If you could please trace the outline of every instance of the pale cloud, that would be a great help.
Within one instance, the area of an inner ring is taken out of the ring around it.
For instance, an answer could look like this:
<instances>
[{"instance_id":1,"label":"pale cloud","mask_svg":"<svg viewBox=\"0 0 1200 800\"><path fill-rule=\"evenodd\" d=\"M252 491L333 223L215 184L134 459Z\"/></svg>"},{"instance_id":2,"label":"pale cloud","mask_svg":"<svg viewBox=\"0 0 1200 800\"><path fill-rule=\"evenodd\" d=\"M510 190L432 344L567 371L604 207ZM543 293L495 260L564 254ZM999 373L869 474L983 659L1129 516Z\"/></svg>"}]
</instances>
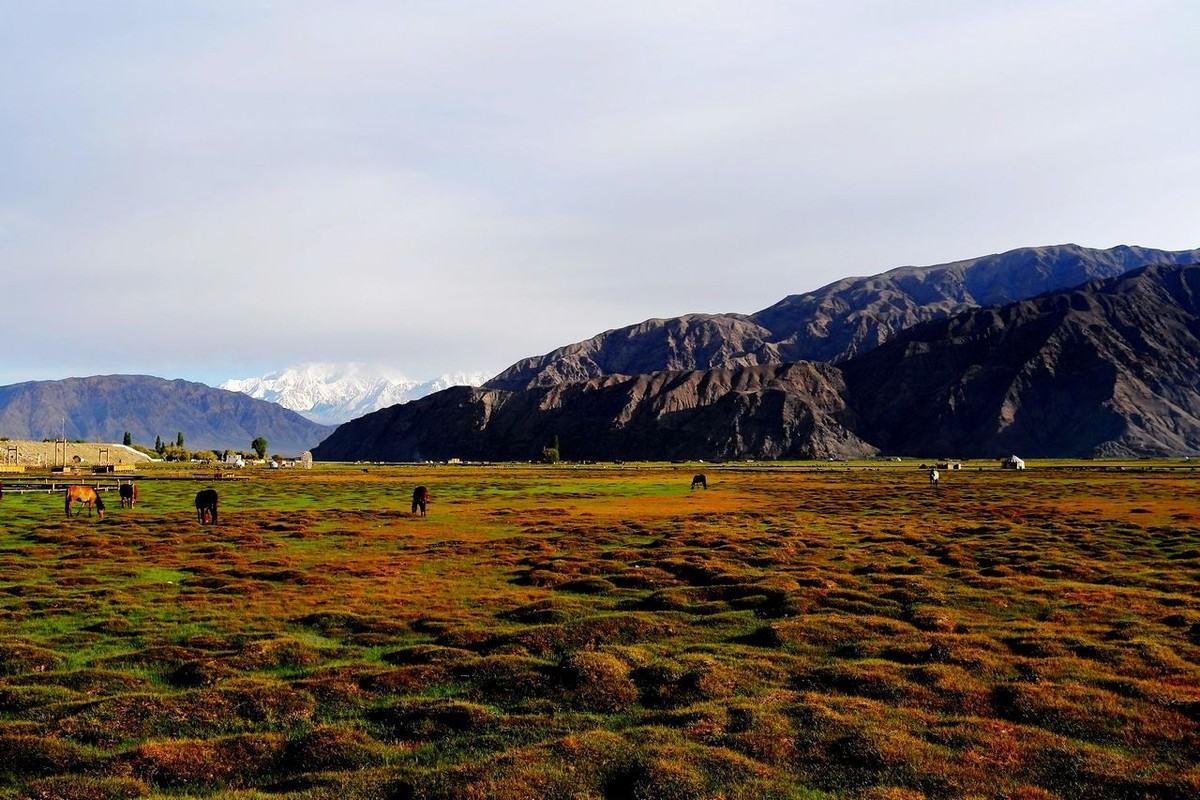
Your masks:
<instances>
[{"instance_id":1,"label":"pale cloud","mask_svg":"<svg viewBox=\"0 0 1200 800\"><path fill-rule=\"evenodd\" d=\"M415 375L501 366L616 325L690 311L750 311L839 277L1041 243L1195 247L1200 156L1189 134L1200 120L1200 58L1192 44L1200 9L1188 2L829 3L201 3L29 4L0 1L0 308L12 329L37 332L0 370L0 381L106 371L139 371L214 379L312 360L384 362ZM106 319L120 320L98 336L80 335Z\"/></svg>"}]
</instances>

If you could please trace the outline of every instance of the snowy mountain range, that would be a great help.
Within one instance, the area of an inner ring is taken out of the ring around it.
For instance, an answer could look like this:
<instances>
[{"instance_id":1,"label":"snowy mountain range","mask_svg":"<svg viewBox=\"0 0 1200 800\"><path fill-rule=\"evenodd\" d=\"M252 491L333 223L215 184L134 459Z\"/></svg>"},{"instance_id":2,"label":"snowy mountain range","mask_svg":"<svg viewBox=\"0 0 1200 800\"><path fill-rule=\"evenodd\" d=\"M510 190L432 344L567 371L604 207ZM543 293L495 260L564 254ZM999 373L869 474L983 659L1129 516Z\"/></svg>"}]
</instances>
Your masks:
<instances>
[{"instance_id":1,"label":"snowy mountain range","mask_svg":"<svg viewBox=\"0 0 1200 800\"><path fill-rule=\"evenodd\" d=\"M394 370L360 363L309 363L292 367L260 377L225 380L219 388L246 394L255 398L277 403L321 424L336 425L386 407L410 401L453 386L463 385L478 386L491 376L485 373L454 373L423 381L412 380Z\"/></svg>"}]
</instances>

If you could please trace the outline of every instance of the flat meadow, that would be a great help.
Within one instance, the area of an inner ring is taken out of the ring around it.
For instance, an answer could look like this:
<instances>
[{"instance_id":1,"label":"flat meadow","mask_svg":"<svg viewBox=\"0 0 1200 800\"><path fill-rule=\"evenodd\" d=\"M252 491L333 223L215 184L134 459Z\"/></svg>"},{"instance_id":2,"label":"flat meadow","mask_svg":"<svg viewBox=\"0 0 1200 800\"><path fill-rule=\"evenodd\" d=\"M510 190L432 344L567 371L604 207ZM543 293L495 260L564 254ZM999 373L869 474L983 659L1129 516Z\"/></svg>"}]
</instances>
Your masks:
<instances>
[{"instance_id":1,"label":"flat meadow","mask_svg":"<svg viewBox=\"0 0 1200 800\"><path fill-rule=\"evenodd\" d=\"M0 503L0 798L95 800L132 797L362 799L818 798L1074 800L1200 798L1200 472L1133 464L1123 471L1050 464L1012 473L989 464L944 473L936 491L914 465L435 467L319 466L313 470L252 471L241 481L152 480L160 470L144 470L138 508L124 511L110 495L106 519L63 519L60 496L7 494ZM207 485L221 493L220 525L198 526L191 498ZM430 488L429 517L409 514L411 490L420 483ZM703 470L710 488L690 492L691 473Z\"/></svg>"}]
</instances>

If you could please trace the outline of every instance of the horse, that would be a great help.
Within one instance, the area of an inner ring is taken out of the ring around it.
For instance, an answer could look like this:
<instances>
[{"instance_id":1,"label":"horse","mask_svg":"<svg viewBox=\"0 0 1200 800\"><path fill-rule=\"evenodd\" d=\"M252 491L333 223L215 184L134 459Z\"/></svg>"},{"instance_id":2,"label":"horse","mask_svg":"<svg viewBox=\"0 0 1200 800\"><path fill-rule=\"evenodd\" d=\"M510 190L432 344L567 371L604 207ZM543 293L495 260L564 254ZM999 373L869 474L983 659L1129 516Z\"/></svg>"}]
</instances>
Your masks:
<instances>
[{"instance_id":1,"label":"horse","mask_svg":"<svg viewBox=\"0 0 1200 800\"><path fill-rule=\"evenodd\" d=\"M939 471L935 468L930 468L928 475L930 485L936 488L939 486L940 476Z\"/></svg>"},{"instance_id":2,"label":"horse","mask_svg":"<svg viewBox=\"0 0 1200 800\"><path fill-rule=\"evenodd\" d=\"M197 493L195 500L195 505L199 523L203 525L208 523L217 524L218 518L218 493L212 489L204 489Z\"/></svg>"},{"instance_id":3,"label":"horse","mask_svg":"<svg viewBox=\"0 0 1200 800\"><path fill-rule=\"evenodd\" d=\"M707 488L707 482L705 474L695 474L691 482L690 490L694 490L698 486L706 490Z\"/></svg>"},{"instance_id":4,"label":"horse","mask_svg":"<svg viewBox=\"0 0 1200 800\"><path fill-rule=\"evenodd\" d=\"M131 482L126 484L121 484L118 491L120 499L120 504L121 508L134 508L138 496L136 484Z\"/></svg>"},{"instance_id":5,"label":"horse","mask_svg":"<svg viewBox=\"0 0 1200 800\"><path fill-rule=\"evenodd\" d=\"M104 519L105 505L94 487L81 485L72 485L65 488L65 513L68 518L72 516L71 511L73 503L79 503L87 506L90 518L94 507L100 519ZM75 516L78 516L78 511Z\"/></svg>"},{"instance_id":6,"label":"horse","mask_svg":"<svg viewBox=\"0 0 1200 800\"><path fill-rule=\"evenodd\" d=\"M425 516L427 504L429 501L429 493L427 487L422 485L415 488L412 497L412 506L411 513L416 513L419 508L421 516Z\"/></svg>"}]
</instances>

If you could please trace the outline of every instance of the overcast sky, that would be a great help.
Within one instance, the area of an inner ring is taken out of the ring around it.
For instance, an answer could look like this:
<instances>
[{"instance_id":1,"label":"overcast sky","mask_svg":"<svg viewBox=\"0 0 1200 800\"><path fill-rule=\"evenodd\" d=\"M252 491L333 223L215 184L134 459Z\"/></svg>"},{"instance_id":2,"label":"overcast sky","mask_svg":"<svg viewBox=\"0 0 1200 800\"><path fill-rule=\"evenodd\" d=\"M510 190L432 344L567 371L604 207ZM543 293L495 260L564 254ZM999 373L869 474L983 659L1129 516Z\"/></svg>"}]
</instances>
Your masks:
<instances>
[{"instance_id":1,"label":"overcast sky","mask_svg":"<svg viewBox=\"0 0 1200 800\"><path fill-rule=\"evenodd\" d=\"M114 372L140 372L214 382L312 360L382 362L418 378L452 370L489 370L618 325L692 311L751 311L845 275L964 258L1026 245L1127 243L1175 249L1200 246L1200 3L1090 0L1011 2L534 2L68 2L0 0L0 382Z\"/></svg>"}]
</instances>

